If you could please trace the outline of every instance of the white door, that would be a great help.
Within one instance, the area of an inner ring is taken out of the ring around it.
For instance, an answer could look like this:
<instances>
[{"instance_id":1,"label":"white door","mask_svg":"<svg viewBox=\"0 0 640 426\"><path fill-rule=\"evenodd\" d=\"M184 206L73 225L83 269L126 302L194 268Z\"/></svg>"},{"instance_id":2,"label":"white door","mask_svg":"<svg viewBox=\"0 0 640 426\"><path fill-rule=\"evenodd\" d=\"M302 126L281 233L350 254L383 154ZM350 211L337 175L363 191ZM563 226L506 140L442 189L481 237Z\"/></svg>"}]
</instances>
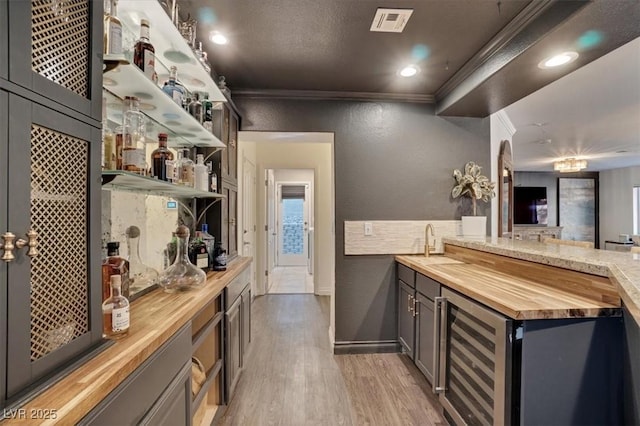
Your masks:
<instances>
[{"instance_id":1,"label":"white door","mask_svg":"<svg viewBox=\"0 0 640 426\"><path fill-rule=\"evenodd\" d=\"M256 166L244 157L243 162L243 212L242 247L242 256L251 257L255 259L256 224L256 211L255 207L256 191ZM252 291L256 294L256 289L255 262L251 262Z\"/></svg>"},{"instance_id":2,"label":"white door","mask_svg":"<svg viewBox=\"0 0 640 426\"><path fill-rule=\"evenodd\" d=\"M266 231L267 235L267 260L266 264L267 280L266 293L272 285L273 271L276 264L276 238L277 234L276 219L276 203L274 171L270 169L266 171L266 178L267 184L266 188L267 210L267 227Z\"/></svg>"},{"instance_id":3,"label":"white door","mask_svg":"<svg viewBox=\"0 0 640 426\"><path fill-rule=\"evenodd\" d=\"M309 183L283 183L277 185L278 205L278 266L307 266L308 256L309 205Z\"/></svg>"}]
</instances>

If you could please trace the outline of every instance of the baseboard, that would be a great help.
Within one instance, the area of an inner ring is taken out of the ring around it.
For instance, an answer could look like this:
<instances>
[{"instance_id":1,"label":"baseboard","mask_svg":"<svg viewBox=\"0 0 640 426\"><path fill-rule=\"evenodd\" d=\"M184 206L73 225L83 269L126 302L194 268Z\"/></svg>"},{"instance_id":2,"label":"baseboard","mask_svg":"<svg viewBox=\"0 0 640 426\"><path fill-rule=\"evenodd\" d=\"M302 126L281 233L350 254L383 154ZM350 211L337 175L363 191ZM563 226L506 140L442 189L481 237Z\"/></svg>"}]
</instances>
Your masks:
<instances>
[{"instance_id":1,"label":"baseboard","mask_svg":"<svg viewBox=\"0 0 640 426\"><path fill-rule=\"evenodd\" d=\"M345 354L357 354L380 353L395 353L400 351L400 347L397 341L336 341L334 344L334 354L338 355Z\"/></svg>"},{"instance_id":2,"label":"baseboard","mask_svg":"<svg viewBox=\"0 0 640 426\"><path fill-rule=\"evenodd\" d=\"M319 296L331 296L331 289L329 288L320 288L315 294Z\"/></svg>"}]
</instances>

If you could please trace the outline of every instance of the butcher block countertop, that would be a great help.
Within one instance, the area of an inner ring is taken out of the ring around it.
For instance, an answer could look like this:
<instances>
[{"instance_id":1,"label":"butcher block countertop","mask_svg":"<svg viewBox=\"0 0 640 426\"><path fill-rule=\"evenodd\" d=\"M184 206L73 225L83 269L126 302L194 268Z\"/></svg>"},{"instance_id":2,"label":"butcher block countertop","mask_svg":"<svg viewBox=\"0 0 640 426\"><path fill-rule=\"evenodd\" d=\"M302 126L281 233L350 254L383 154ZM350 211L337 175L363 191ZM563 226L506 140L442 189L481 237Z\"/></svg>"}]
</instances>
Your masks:
<instances>
[{"instance_id":1,"label":"butcher block countertop","mask_svg":"<svg viewBox=\"0 0 640 426\"><path fill-rule=\"evenodd\" d=\"M640 325L640 253L619 252L578 247L547 244L534 241L521 241L502 238L488 238L480 241L454 237L444 237L443 242L449 247L460 247L494 254L586 273L609 278L614 286L618 295L636 322Z\"/></svg>"},{"instance_id":2,"label":"butcher block countertop","mask_svg":"<svg viewBox=\"0 0 640 426\"><path fill-rule=\"evenodd\" d=\"M200 290L172 294L156 290L132 302L130 309L131 325L128 336L116 341L110 346L83 364L21 407L27 413L43 410L56 413L56 419L45 420L39 419L7 419L2 424L75 424L122 382L130 374L186 324L204 307L220 295L224 288L250 264L252 258L239 258L229 263L226 272L208 272L206 285Z\"/></svg>"}]
</instances>

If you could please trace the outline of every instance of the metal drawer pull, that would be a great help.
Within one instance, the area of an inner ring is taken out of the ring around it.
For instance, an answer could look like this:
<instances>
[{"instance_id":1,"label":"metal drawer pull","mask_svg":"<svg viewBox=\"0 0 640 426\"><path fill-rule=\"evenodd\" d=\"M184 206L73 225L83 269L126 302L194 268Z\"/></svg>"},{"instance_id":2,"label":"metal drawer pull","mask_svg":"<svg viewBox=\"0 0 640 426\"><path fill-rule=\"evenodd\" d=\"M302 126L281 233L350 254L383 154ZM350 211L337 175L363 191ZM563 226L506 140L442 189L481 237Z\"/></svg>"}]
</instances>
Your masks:
<instances>
[{"instance_id":1,"label":"metal drawer pull","mask_svg":"<svg viewBox=\"0 0 640 426\"><path fill-rule=\"evenodd\" d=\"M27 240L21 239L16 240L14 245L15 235L9 231L2 235L4 242L0 247L4 252L0 259L9 262L15 260L15 256L13 252L14 248L20 249L27 246L29 247L27 254L28 256L33 257L38 255L37 244L37 233L30 229L27 233Z\"/></svg>"}]
</instances>

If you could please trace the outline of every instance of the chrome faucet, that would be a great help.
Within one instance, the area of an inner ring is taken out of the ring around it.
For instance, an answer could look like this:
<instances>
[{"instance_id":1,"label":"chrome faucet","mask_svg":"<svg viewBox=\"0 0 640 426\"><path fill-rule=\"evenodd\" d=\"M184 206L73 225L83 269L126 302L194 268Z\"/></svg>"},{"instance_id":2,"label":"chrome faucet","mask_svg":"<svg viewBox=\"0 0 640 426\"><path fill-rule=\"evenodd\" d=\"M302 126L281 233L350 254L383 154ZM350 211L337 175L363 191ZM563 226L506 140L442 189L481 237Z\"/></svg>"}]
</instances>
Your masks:
<instances>
[{"instance_id":1,"label":"chrome faucet","mask_svg":"<svg viewBox=\"0 0 640 426\"><path fill-rule=\"evenodd\" d=\"M435 250L435 238L434 241L434 245L430 245L430 239L429 237L431 233L431 237L435 237L435 232L433 227L431 223L426 224L425 235L425 257L429 257L430 253L434 250Z\"/></svg>"}]
</instances>

